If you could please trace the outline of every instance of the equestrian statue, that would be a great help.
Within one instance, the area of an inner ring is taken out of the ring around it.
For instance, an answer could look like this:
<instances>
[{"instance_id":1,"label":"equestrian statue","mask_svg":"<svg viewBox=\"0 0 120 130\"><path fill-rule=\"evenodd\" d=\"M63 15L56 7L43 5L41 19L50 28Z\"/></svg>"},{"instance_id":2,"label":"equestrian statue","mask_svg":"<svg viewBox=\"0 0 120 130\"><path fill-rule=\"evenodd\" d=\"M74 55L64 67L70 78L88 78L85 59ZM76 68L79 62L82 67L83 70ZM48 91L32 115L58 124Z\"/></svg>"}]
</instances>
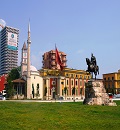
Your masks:
<instances>
[{"instance_id":1,"label":"equestrian statue","mask_svg":"<svg viewBox=\"0 0 120 130\"><path fill-rule=\"evenodd\" d=\"M96 79L97 74L99 74L99 66L97 66L96 58L93 54L92 52L91 56L91 60L88 58L86 58L86 62L88 66L87 70L86 71L92 74L92 79L93 77L93 72L95 76L95 81Z\"/></svg>"}]
</instances>

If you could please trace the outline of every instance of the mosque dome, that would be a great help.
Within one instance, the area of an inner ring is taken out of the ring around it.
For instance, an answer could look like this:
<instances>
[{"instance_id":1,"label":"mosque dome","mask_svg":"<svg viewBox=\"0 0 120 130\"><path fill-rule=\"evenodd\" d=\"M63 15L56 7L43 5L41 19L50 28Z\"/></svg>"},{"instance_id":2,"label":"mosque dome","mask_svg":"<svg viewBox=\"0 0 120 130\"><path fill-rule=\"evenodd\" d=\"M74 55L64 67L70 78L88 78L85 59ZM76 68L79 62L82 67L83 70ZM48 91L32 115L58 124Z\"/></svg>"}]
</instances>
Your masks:
<instances>
[{"instance_id":1,"label":"mosque dome","mask_svg":"<svg viewBox=\"0 0 120 130\"><path fill-rule=\"evenodd\" d=\"M31 65L30 67L30 71L37 71L37 69L33 66Z\"/></svg>"}]
</instances>

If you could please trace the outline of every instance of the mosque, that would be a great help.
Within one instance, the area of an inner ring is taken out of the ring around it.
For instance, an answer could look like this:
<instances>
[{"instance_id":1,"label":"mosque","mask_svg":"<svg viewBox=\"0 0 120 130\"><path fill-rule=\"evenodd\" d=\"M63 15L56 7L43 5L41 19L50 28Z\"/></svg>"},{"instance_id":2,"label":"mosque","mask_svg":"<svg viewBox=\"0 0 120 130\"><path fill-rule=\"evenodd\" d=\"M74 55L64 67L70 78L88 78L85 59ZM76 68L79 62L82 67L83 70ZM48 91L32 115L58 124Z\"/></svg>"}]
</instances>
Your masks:
<instances>
[{"instance_id":1,"label":"mosque","mask_svg":"<svg viewBox=\"0 0 120 130\"><path fill-rule=\"evenodd\" d=\"M43 99L43 79L40 75L39 71L37 71L37 69L33 66L31 65L30 58L30 47L31 43L30 34L30 22L28 26L28 31L27 46L26 45L25 41L22 48L21 61L21 78L19 79L13 80L14 90L15 88L16 93L14 97L14 98L21 99L25 98L30 99L38 98L39 99Z\"/></svg>"}]
</instances>

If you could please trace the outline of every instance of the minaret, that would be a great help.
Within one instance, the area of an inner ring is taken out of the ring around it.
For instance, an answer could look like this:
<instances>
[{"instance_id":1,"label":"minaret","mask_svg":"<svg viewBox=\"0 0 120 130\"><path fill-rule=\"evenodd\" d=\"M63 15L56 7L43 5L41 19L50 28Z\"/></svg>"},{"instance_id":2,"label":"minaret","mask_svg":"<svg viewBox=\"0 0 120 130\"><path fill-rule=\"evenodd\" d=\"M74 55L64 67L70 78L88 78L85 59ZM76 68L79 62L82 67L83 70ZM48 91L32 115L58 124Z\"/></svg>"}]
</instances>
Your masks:
<instances>
[{"instance_id":1,"label":"minaret","mask_svg":"<svg viewBox=\"0 0 120 130\"><path fill-rule=\"evenodd\" d=\"M31 98L30 95L32 94L31 91L31 83L30 70L30 46L31 42L30 37L30 23L29 21L28 28L28 33L27 46L27 98L30 99Z\"/></svg>"}]
</instances>

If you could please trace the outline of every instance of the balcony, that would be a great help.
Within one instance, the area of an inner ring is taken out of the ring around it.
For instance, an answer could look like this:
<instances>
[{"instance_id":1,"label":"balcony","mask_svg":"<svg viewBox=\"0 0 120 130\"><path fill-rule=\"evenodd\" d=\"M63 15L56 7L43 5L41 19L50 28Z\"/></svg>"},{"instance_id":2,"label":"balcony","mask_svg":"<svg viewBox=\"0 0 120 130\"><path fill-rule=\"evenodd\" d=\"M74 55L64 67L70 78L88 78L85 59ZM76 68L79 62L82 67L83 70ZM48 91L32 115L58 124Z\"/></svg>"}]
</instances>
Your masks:
<instances>
[{"instance_id":1,"label":"balcony","mask_svg":"<svg viewBox=\"0 0 120 130\"><path fill-rule=\"evenodd\" d=\"M54 60L55 58L55 56L51 56L51 59Z\"/></svg>"},{"instance_id":2,"label":"balcony","mask_svg":"<svg viewBox=\"0 0 120 130\"><path fill-rule=\"evenodd\" d=\"M55 61L52 61L51 64L53 66L55 66L56 65Z\"/></svg>"}]
</instances>

